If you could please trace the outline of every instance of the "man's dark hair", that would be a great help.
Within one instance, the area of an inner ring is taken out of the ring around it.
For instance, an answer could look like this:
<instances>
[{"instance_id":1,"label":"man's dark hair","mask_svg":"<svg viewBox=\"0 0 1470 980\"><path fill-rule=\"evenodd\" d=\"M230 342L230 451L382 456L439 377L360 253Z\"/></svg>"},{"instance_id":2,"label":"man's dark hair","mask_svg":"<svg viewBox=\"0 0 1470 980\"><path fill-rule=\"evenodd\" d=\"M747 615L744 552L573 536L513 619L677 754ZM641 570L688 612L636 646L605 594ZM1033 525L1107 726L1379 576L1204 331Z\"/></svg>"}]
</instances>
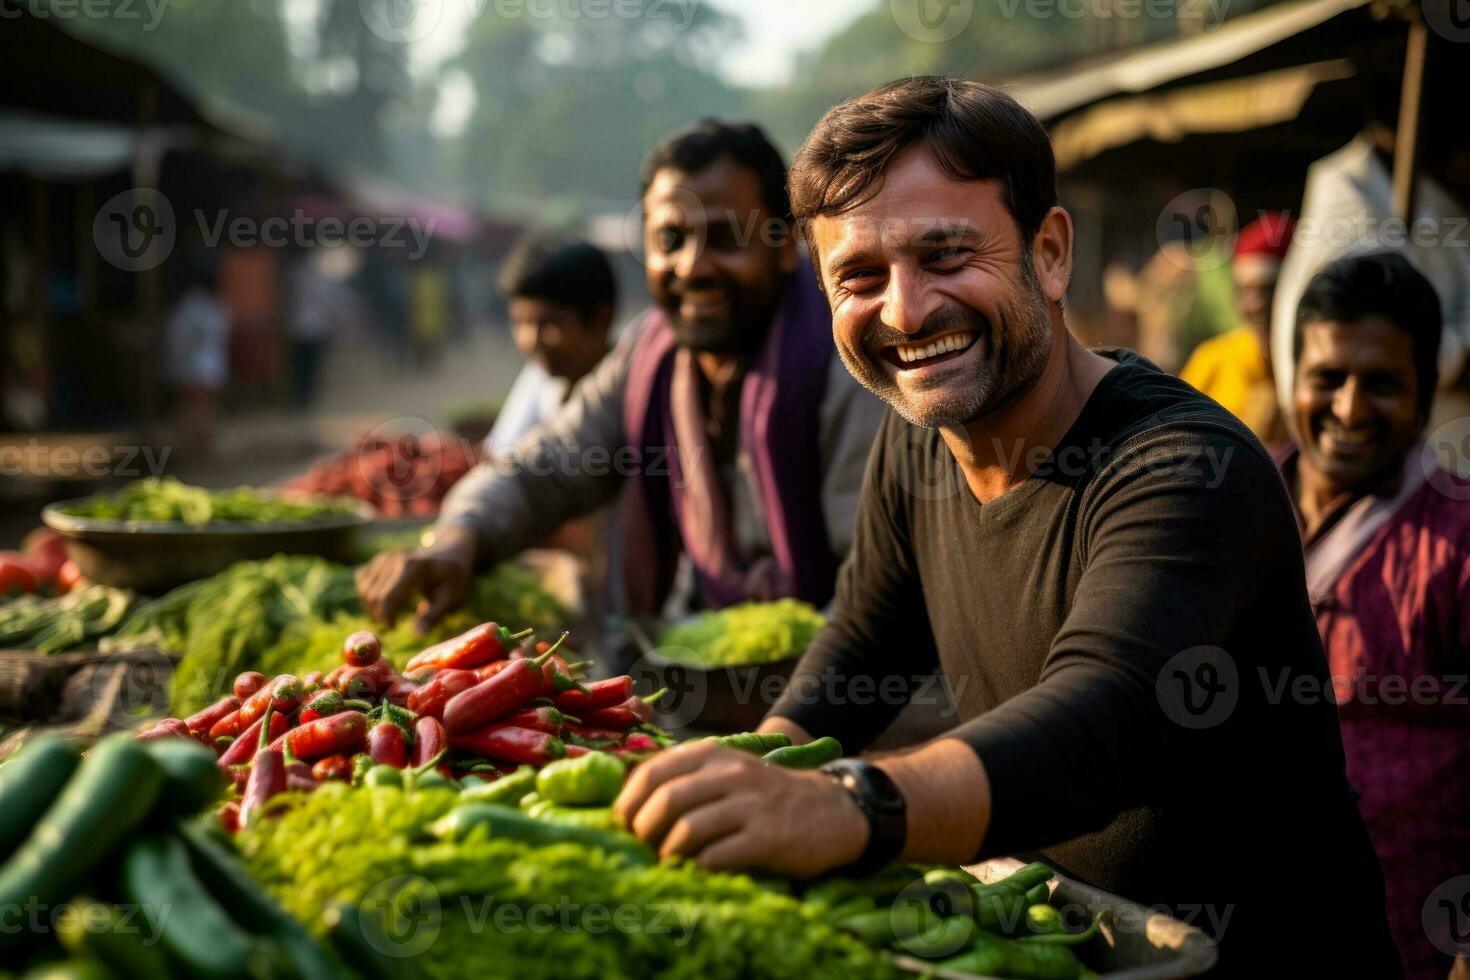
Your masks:
<instances>
[{"instance_id":1,"label":"man's dark hair","mask_svg":"<svg viewBox=\"0 0 1470 980\"><path fill-rule=\"evenodd\" d=\"M539 299L561 304L576 310L585 318L591 318L601 307L616 308L616 282L610 262L601 250L584 241L535 235L518 241L502 268L499 279L499 290L506 301L518 297Z\"/></svg>"},{"instance_id":2,"label":"man's dark hair","mask_svg":"<svg viewBox=\"0 0 1470 980\"><path fill-rule=\"evenodd\" d=\"M1411 335L1417 380L1420 414L1428 415L1438 381L1438 358L1442 333L1442 313L1440 300L1432 284L1404 255L1394 252L1383 252L1340 258L1327 265L1310 280L1298 304L1293 339L1294 358L1301 356L1305 329L1309 323L1330 321L1351 324L1375 313Z\"/></svg>"},{"instance_id":3,"label":"man's dark hair","mask_svg":"<svg viewBox=\"0 0 1470 980\"><path fill-rule=\"evenodd\" d=\"M751 123L729 122L711 118L706 118L669 134L657 143L642 165L640 197L645 195L657 172L668 167L689 174L697 174L721 158L727 158L753 171L760 182L763 205L770 215L786 222L791 221L791 206L786 185L786 166L780 153L759 127Z\"/></svg>"},{"instance_id":4,"label":"man's dark hair","mask_svg":"<svg viewBox=\"0 0 1470 980\"><path fill-rule=\"evenodd\" d=\"M922 140L945 173L958 180L998 180L1003 201L1017 223L1024 244L1032 241L1048 211L1057 204L1054 155L1046 131L1034 116L1001 90L978 82L939 76L919 76L891 82L835 106L823 116L798 150L789 175L794 216L802 224L811 248L809 223L815 216L838 214L862 204L879 191L885 171L903 150Z\"/></svg>"}]
</instances>

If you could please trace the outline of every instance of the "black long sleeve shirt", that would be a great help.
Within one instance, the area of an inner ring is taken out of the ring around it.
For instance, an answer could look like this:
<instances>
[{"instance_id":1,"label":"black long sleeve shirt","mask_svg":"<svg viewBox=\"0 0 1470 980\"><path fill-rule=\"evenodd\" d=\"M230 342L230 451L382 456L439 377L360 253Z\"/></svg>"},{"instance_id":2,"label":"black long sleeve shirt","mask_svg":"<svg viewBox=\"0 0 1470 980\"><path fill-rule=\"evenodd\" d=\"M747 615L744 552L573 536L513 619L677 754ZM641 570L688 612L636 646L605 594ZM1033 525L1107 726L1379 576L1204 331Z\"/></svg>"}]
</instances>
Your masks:
<instances>
[{"instance_id":1,"label":"black long sleeve shirt","mask_svg":"<svg viewBox=\"0 0 1470 980\"><path fill-rule=\"evenodd\" d=\"M973 497L941 436L889 415L868 464L853 550L841 574L833 614L773 710L816 734L836 735L850 751L865 745L896 715L914 679L942 666L958 710L954 735L970 745L987 768L994 804L982 855L1038 852L1066 873L1148 905L1162 905L1220 939L1223 975L1392 977L1399 969L1384 918L1382 876L1348 783L1327 667L1307 598L1301 552L1286 490L1268 454L1239 422L1207 398L1127 351L1115 353L1118 364L1101 381L1061 444L1025 482L983 506Z\"/></svg>"}]
</instances>

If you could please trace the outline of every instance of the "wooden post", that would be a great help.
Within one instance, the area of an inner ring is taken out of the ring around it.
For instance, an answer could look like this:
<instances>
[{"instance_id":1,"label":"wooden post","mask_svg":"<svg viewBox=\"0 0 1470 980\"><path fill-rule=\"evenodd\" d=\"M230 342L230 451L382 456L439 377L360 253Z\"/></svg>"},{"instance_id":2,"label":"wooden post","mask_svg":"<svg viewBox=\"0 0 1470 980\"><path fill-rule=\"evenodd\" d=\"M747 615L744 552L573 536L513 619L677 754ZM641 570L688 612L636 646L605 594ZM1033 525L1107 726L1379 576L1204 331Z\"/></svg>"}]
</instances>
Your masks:
<instances>
[{"instance_id":1,"label":"wooden post","mask_svg":"<svg viewBox=\"0 0 1470 980\"><path fill-rule=\"evenodd\" d=\"M1427 26L1421 12L1417 11L1410 23L1406 47L1398 122L1394 145L1393 205L1396 215L1410 224L1413 220L1416 194L1416 179L1419 162L1419 151L1423 129L1422 120L1424 85L1429 39Z\"/></svg>"}]
</instances>

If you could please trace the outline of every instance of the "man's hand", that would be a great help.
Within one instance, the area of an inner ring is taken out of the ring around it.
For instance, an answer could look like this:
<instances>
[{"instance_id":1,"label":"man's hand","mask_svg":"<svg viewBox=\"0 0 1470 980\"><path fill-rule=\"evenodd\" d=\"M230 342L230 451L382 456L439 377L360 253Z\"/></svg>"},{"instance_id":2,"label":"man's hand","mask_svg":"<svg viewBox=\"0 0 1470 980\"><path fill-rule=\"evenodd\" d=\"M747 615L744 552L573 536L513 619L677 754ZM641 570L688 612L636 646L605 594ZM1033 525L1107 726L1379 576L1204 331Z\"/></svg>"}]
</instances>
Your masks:
<instances>
[{"instance_id":1,"label":"man's hand","mask_svg":"<svg viewBox=\"0 0 1470 980\"><path fill-rule=\"evenodd\" d=\"M466 597L473 574L476 544L473 531L467 527L452 526L438 531L433 545L420 549L382 553L356 572L356 585L366 611L375 619L390 626L414 596L421 595L424 600L419 606L414 628L422 635L446 614L461 605Z\"/></svg>"},{"instance_id":2,"label":"man's hand","mask_svg":"<svg viewBox=\"0 0 1470 980\"><path fill-rule=\"evenodd\" d=\"M616 813L635 834L667 856L677 854L695 857L706 870L758 870L797 877L810 877L859 859L866 847L869 831L866 817L849 794L824 774L789 770L764 763L756 756L707 742L695 742L665 752L635 768L615 805Z\"/></svg>"}]
</instances>

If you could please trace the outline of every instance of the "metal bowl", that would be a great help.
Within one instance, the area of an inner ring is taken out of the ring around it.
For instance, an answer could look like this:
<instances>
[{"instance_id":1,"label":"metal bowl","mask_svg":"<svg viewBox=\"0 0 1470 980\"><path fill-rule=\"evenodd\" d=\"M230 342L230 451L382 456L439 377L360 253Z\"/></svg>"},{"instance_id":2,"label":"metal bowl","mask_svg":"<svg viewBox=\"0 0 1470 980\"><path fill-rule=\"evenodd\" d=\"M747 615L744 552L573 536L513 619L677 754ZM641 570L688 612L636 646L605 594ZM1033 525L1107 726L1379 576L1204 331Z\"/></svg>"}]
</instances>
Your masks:
<instances>
[{"instance_id":1,"label":"metal bowl","mask_svg":"<svg viewBox=\"0 0 1470 980\"><path fill-rule=\"evenodd\" d=\"M238 561L264 559L278 553L314 555L339 561L349 557L357 530L371 520L371 510L364 504L356 514L329 515L291 523L251 524L220 522L194 527L175 522L130 522L77 517L62 511L81 504L85 498L54 503L42 510L42 521L65 537L68 554L88 581L148 593L160 593L187 582L212 576Z\"/></svg>"}]
</instances>

